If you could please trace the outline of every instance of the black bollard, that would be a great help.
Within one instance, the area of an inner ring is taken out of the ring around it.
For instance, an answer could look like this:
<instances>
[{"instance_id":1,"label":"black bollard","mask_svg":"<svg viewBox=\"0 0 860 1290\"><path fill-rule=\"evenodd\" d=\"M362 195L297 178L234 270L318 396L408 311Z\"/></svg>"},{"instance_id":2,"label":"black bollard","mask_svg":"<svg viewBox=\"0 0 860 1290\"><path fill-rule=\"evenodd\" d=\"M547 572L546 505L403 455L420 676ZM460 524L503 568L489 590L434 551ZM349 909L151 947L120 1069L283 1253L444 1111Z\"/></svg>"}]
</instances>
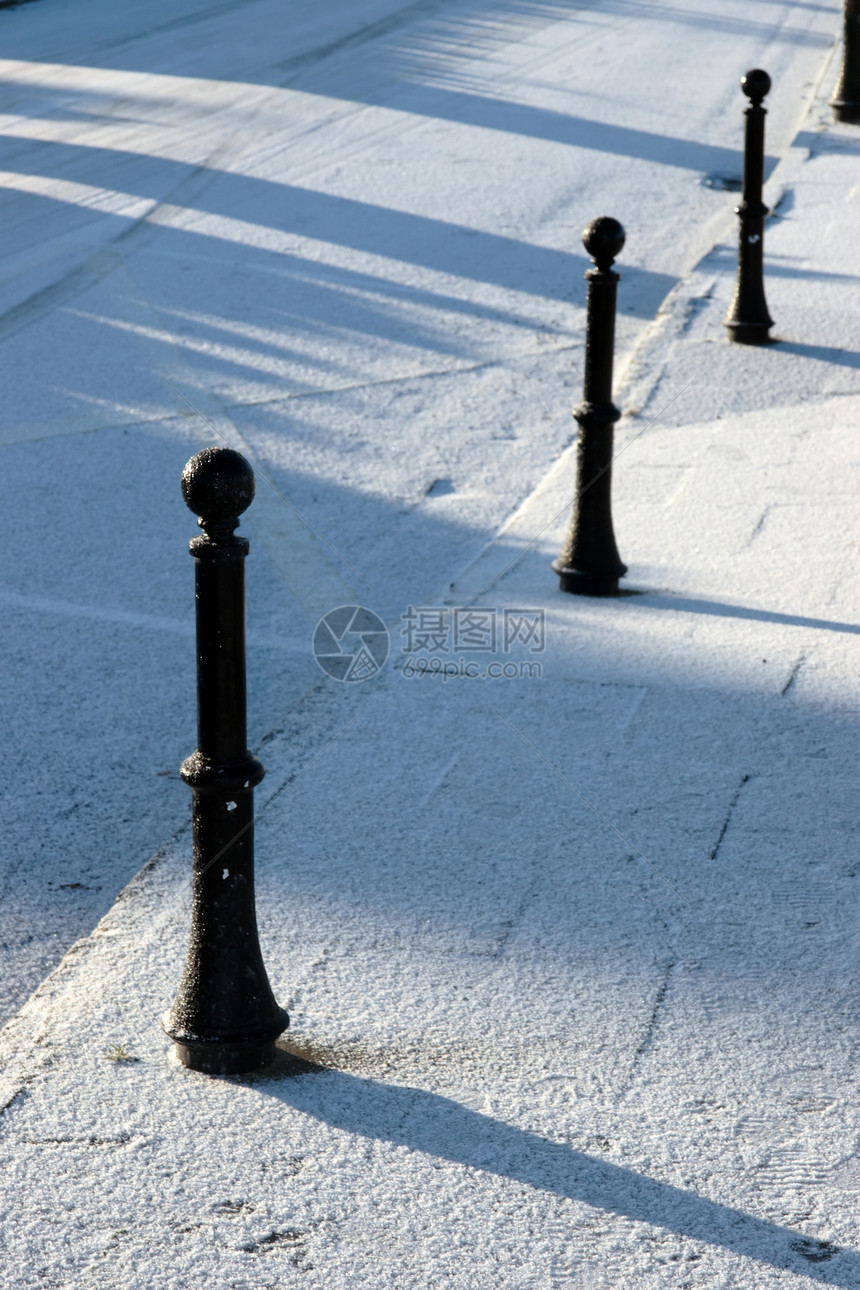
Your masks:
<instances>
[{"instance_id":1,"label":"black bollard","mask_svg":"<svg viewBox=\"0 0 860 1290\"><path fill-rule=\"evenodd\" d=\"M628 571L618 554L611 517L611 467L613 448L613 426L621 413L611 400L617 284L620 276L610 268L625 243L625 233L619 221L603 216L591 222L582 233L583 242L596 267L586 271L587 299L585 366L583 401L572 413L578 424L576 490L571 521L563 550L551 567L559 574L562 591L593 596L618 595L618 579Z\"/></svg>"},{"instance_id":2,"label":"black bollard","mask_svg":"<svg viewBox=\"0 0 860 1290\"><path fill-rule=\"evenodd\" d=\"M843 55L839 78L830 102L834 116L837 120L848 123L860 123L860 0L844 0L844 26Z\"/></svg>"},{"instance_id":3,"label":"black bollard","mask_svg":"<svg viewBox=\"0 0 860 1290\"><path fill-rule=\"evenodd\" d=\"M253 789L264 777L264 765L247 749L246 724L244 562L250 546L246 538L234 534L241 513L250 505L255 493L253 469L241 455L227 448L205 448L188 462L182 474L182 493L204 533L189 543L195 563L198 727L198 748L182 765L180 774L192 790L193 864L191 933L185 969L174 1004L162 1023L184 1065L196 1070L225 1076L255 1069L274 1057L274 1040L290 1024L287 1014L275 1001L261 955L256 920L254 889Z\"/></svg>"},{"instance_id":4,"label":"black bollard","mask_svg":"<svg viewBox=\"0 0 860 1290\"><path fill-rule=\"evenodd\" d=\"M770 76L762 69L752 69L740 80L741 87L751 104L745 111L745 139L742 202L735 210L740 222L739 237L738 276L733 300L724 323L733 342L751 344L766 344L770 342L769 329L774 324L769 314L765 297L763 273L763 250L764 224L768 211L762 200L764 161L764 119L767 113L761 102L771 88Z\"/></svg>"}]
</instances>

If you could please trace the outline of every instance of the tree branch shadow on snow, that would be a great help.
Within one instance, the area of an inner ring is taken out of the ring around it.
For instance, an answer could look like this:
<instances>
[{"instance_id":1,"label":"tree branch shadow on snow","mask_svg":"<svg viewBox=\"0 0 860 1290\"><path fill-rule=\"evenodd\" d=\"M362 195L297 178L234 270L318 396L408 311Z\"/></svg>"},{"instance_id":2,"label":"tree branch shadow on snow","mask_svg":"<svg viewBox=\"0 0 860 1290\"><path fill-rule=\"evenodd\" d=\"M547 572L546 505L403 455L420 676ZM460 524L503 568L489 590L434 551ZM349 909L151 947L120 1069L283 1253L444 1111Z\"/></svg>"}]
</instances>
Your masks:
<instances>
[{"instance_id":1,"label":"tree branch shadow on snow","mask_svg":"<svg viewBox=\"0 0 860 1290\"><path fill-rule=\"evenodd\" d=\"M851 634L860 634L860 625L824 619L779 613L774 611L716 601L681 596L642 589L634 602L635 606L649 609L670 610L749 620Z\"/></svg>"},{"instance_id":2,"label":"tree branch shadow on snow","mask_svg":"<svg viewBox=\"0 0 860 1290\"><path fill-rule=\"evenodd\" d=\"M468 126L492 130L632 159L671 166L703 173L726 171L740 172L743 154L740 150L573 115L553 110L458 90L415 84L412 93L393 104L396 110ZM765 156L765 179L773 171L779 159L774 156Z\"/></svg>"},{"instance_id":3,"label":"tree branch shadow on snow","mask_svg":"<svg viewBox=\"0 0 860 1290\"><path fill-rule=\"evenodd\" d=\"M255 1089L339 1131L404 1148L582 1203L632 1222L643 1222L776 1268L787 1269L825 1284L849 1288L857 1285L860 1277L860 1254L808 1236L689 1191L470 1110L450 1098L415 1087L388 1084L302 1060L284 1052L269 1079L257 1074L250 1082ZM312 1073L320 1078L295 1078Z\"/></svg>"},{"instance_id":4,"label":"tree branch shadow on snow","mask_svg":"<svg viewBox=\"0 0 860 1290\"><path fill-rule=\"evenodd\" d=\"M217 40L206 49L206 23L218 20L224 7L199 8L148 24L147 36L151 39L195 27L198 66L211 51L215 59L197 75L275 85L285 84L285 75L299 74L311 81L317 70L325 74L331 64L345 58L354 61L358 49L376 44L375 57L384 75L402 78L412 70L406 59L419 66L422 54L437 63L441 44L449 55L459 42L469 61L493 48L501 24L518 20L549 23L569 21L572 15L589 14L594 8L592 0L475 0L452 7L443 0L413 0L367 22L356 7L356 24L348 31L327 33L323 41L282 58L274 49L262 67L236 69L236 47L229 44L226 59ZM827 33L787 26L778 20L770 22L720 13L715 6L698 10L644 0L613 0L602 6L604 11L635 21L643 18L780 44L830 47L833 38ZM129 40L111 40L97 65L140 71L139 52ZM816 12L833 12L826 6L807 0L795 0L793 8ZM397 33L419 26L408 47L403 37L396 45ZM7 57L27 57L12 46ZM30 0L11 0L12 7ZM762 0L779 6L782 0Z\"/></svg>"},{"instance_id":5,"label":"tree branch shadow on snow","mask_svg":"<svg viewBox=\"0 0 860 1290\"><path fill-rule=\"evenodd\" d=\"M115 219L118 231L112 242L143 232L153 233L181 232L160 225L157 212L162 203L177 204L192 212L213 215L255 226L401 262L423 269L553 300L571 301L591 263L587 255L526 242L509 236L367 202L200 165L114 150L83 148L69 143L28 141L27 163L8 163L5 173L67 180L73 172L75 181L154 200L158 206L138 217L87 211L77 200L65 202L58 194L38 194L37 203L68 205L94 222ZM624 265L626 290L619 295L619 311L653 313L678 280L670 274ZM183 229L181 233L189 246L214 234ZM302 258L304 277L311 280L318 268L317 261ZM265 254L274 268L283 259L279 253L270 251ZM255 249L242 241L240 254L250 257ZM571 245L579 243L578 232L571 235Z\"/></svg>"}]
</instances>

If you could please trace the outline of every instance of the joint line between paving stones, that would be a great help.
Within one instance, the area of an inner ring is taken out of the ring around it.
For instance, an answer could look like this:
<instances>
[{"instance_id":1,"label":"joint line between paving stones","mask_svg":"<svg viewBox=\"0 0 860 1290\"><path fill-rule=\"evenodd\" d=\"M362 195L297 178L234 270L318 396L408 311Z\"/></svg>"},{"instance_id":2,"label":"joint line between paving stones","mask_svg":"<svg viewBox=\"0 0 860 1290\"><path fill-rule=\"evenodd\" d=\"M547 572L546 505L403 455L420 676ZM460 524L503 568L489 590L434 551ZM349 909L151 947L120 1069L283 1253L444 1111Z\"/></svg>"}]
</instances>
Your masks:
<instances>
[{"instance_id":1,"label":"joint line between paving stones","mask_svg":"<svg viewBox=\"0 0 860 1290\"><path fill-rule=\"evenodd\" d=\"M287 402L317 398L321 399L380 387L427 380L439 380L448 377L501 368L508 363L534 357L538 351L533 348L525 347L513 351L498 359L487 359L470 363L456 363L446 367L433 368L395 376L384 377L323 389L311 389L277 394L257 399L242 401L224 406L241 408L259 406L270 403ZM584 348L583 342L564 338L561 344L547 345L541 353L559 354Z\"/></svg>"},{"instance_id":2,"label":"joint line between paving stones","mask_svg":"<svg viewBox=\"0 0 860 1290\"><path fill-rule=\"evenodd\" d=\"M709 860L715 860L720 849L725 836L734 811L740 796L743 785L749 781L749 774L744 774L732 798L720 832L717 841L709 855Z\"/></svg>"},{"instance_id":3,"label":"joint line between paving stones","mask_svg":"<svg viewBox=\"0 0 860 1290\"><path fill-rule=\"evenodd\" d=\"M491 703L487 704L496 714L520 739L572 792L628 847L632 850L635 856L644 862L661 881L693 912L693 907L683 894L666 878L664 874L633 845L599 810L546 757Z\"/></svg>"},{"instance_id":4,"label":"joint line between paving stones","mask_svg":"<svg viewBox=\"0 0 860 1290\"><path fill-rule=\"evenodd\" d=\"M675 960L671 959L665 963L663 976L656 993L652 1010L645 1033L636 1050L622 1093L628 1090L643 1056L652 1040L658 1014L664 1001L668 988L672 972L675 966Z\"/></svg>"},{"instance_id":5,"label":"joint line between paving stones","mask_svg":"<svg viewBox=\"0 0 860 1290\"><path fill-rule=\"evenodd\" d=\"M532 357L535 351L524 349L515 351L504 359L490 359L472 363L431 369L326 388L279 393L233 401L222 399L221 404L226 411L244 410L304 400L325 399L382 387L427 380L441 380L449 377L502 368L510 359L514 362ZM57 431L45 426L44 432L19 438L0 438L0 447L26 442L30 443L79 434L92 434L117 430L130 430L158 423L169 424L176 420L186 419L189 413L178 411L163 415L157 412L141 420L83 427L70 431ZM582 342L565 340L563 344L548 346L543 352L559 354L584 348ZM201 414L189 404L196 416ZM2 320L0 320L0 338L2 338Z\"/></svg>"},{"instance_id":6,"label":"joint line between paving stones","mask_svg":"<svg viewBox=\"0 0 860 1290\"><path fill-rule=\"evenodd\" d=\"M781 697L786 695L793 687L801 668L806 660L806 655L801 655L796 661L788 679L780 692Z\"/></svg>"},{"instance_id":7,"label":"joint line between paving stones","mask_svg":"<svg viewBox=\"0 0 860 1290\"><path fill-rule=\"evenodd\" d=\"M305 526L329 548L355 575L368 589L372 585L350 562L301 512L276 486L266 475L252 466L255 475L263 480L276 495L295 513ZM159 373L159 378L190 408L227 447L232 447L229 441L199 409L166 377Z\"/></svg>"}]
</instances>

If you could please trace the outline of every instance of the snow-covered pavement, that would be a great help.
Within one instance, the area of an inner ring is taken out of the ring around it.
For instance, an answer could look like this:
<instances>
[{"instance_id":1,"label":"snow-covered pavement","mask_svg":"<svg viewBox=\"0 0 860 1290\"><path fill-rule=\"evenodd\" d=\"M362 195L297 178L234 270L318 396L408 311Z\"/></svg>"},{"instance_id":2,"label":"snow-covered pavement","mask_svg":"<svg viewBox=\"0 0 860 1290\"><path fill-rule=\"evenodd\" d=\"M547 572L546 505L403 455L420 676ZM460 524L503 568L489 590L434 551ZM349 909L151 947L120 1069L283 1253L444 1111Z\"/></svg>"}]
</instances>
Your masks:
<instances>
[{"instance_id":1,"label":"snow-covered pavement","mask_svg":"<svg viewBox=\"0 0 860 1290\"><path fill-rule=\"evenodd\" d=\"M14 553L0 581L4 716L14 753L4 794L3 957L10 1020L0 1035L3 1286L615 1288L860 1286L858 1128L851 1101L859 978L854 788L857 618L850 477L860 405L856 130L829 122L839 6L760 2L701 5L506 3L272 5L148 5L147 20L103 3L39 3L0 14L0 161L3 504ZM249 728L269 771L257 794L258 907L268 972L292 1019L289 1044L317 1065L302 1075L286 1052L275 1071L242 1080L212 1080L175 1066L157 1023L177 987L189 924L187 794L175 770L194 745L192 573L178 474L197 447L226 440L253 460L260 483L248 514ZM559 549L573 484L570 407L582 388L583 223L602 212L622 219L615 520L632 595L609 603L562 596L548 564ZM769 69L767 289L778 344L761 350L727 345L722 324L733 286L735 221L721 180L740 174L741 71ZM309 646L319 616L355 601L386 619L393 653L377 678L347 686L322 674ZM454 663L456 609L497 627L497 652L465 652L482 669L516 660L516 679L416 676L404 648L409 606L437 611L438 659ZM543 634L503 651L506 623L542 617ZM27 1003L26 997L79 934L83 937Z\"/></svg>"}]
</instances>

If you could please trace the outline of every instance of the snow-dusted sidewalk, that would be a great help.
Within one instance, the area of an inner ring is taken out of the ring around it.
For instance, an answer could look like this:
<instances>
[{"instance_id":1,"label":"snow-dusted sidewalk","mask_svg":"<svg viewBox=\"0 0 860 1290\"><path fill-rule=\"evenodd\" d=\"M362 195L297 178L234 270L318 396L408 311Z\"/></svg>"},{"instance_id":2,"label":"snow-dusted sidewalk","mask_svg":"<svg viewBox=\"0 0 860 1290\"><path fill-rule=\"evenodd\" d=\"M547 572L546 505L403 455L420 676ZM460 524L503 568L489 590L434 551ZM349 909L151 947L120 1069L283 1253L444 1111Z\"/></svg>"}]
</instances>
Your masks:
<instances>
[{"instance_id":1,"label":"snow-dusted sidewalk","mask_svg":"<svg viewBox=\"0 0 860 1290\"><path fill-rule=\"evenodd\" d=\"M261 750L269 774L257 793L258 909L268 974L293 1021L276 1068L249 1078L217 1080L179 1068L157 1023L176 991L188 931L189 834L177 833L0 1034L0 1164L10 1199L2 1216L3 1286L352 1290L563 1290L787 1290L816 1284L860 1288L858 1127L854 1107L859 972L855 819L857 599L850 574L856 539L851 473L860 418L856 131L828 123L827 87L775 179L785 197L767 232L768 296L779 344L760 350L727 345L721 328L734 280L734 239L716 248L675 289L622 376L614 489L616 528L631 595L608 602L561 596L549 565L561 542L573 480L573 451L566 452L495 540L426 607L473 606L503 624L505 611L544 615L543 647L510 654L540 667L517 679L411 677L389 604L392 657L375 680L346 687L321 675Z\"/></svg>"}]
</instances>

